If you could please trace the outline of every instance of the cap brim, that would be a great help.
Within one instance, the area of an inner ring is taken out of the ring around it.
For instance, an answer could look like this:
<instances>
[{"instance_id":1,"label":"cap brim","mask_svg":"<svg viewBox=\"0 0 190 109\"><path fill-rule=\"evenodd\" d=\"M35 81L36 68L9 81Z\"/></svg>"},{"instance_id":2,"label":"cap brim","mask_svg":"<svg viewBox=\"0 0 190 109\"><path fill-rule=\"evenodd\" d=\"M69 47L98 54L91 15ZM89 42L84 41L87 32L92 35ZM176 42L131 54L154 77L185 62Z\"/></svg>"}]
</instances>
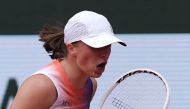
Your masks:
<instances>
[{"instance_id":1,"label":"cap brim","mask_svg":"<svg viewBox=\"0 0 190 109\"><path fill-rule=\"evenodd\" d=\"M90 46L94 48L99 48L109 45L113 43L117 43L117 42L124 46L127 46L127 44L123 41L112 35L108 34L103 34L101 35L89 38L83 39L81 41Z\"/></svg>"}]
</instances>

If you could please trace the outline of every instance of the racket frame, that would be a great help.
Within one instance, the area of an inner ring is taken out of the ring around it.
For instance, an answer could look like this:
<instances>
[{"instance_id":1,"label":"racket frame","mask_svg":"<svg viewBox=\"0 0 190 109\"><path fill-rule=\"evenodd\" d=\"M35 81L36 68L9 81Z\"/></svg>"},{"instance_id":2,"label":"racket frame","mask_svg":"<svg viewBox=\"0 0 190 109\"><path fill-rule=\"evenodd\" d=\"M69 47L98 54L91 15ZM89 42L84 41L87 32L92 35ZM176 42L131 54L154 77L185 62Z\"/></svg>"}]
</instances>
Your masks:
<instances>
[{"instance_id":1,"label":"racket frame","mask_svg":"<svg viewBox=\"0 0 190 109\"><path fill-rule=\"evenodd\" d=\"M163 81L164 84L166 89L166 99L164 103L163 109L167 109L168 107L170 96L170 91L168 83L164 77L159 73L153 70L146 68L138 68L140 69L135 69L128 72L129 73L121 74L123 75L119 77L107 91L104 95L101 101L98 109L101 109L106 99L115 87L119 84L124 80L132 75L134 75L140 73L145 73L152 74L156 76Z\"/></svg>"}]
</instances>

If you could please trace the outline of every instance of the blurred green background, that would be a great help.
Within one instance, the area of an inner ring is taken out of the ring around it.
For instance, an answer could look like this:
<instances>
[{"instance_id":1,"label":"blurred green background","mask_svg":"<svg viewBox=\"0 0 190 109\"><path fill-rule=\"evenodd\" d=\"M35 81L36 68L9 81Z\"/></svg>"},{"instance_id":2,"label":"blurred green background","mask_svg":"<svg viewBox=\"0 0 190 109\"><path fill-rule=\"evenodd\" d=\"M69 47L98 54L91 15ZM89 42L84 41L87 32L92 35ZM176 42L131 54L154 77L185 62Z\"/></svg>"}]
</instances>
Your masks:
<instances>
[{"instance_id":1,"label":"blurred green background","mask_svg":"<svg viewBox=\"0 0 190 109\"><path fill-rule=\"evenodd\" d=\"M65 24L70 17L74 14L82 10L90 10L95 11L104 15L108 18L113 27L115 33L190 33L190 8L189 3L190 5L190 0L1 0L0 5L0 34L14 34L12 35L19 34L38 34L43 25L49 23L63 22L61 23Z\"/></svg>"}]
</instances>

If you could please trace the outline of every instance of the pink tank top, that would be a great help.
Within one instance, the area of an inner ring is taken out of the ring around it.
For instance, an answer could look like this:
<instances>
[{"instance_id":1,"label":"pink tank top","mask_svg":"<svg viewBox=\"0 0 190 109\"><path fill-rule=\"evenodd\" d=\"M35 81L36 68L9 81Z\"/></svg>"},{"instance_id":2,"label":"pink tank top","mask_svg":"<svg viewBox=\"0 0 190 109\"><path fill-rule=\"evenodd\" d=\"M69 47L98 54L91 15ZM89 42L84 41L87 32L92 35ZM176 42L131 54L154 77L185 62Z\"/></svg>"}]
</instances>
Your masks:
<instances>
[{"instance_id":1,"label":"pink tank top","mask_svg":"<svg viewBox=\"0 0 190 109\"><path fill-rule=\"evenodd\" d=\"M64 71L63 67L61 67L61 65L59 61L55 60L53 60L53 62L46 66L42 69L33 74L43 74L47 76L53 83L57 91L58 96L56 101L55 102L50 108L51 109L89 109L90 107L91 97L92 99L93 85L92 80L89 78L86 83L85 87L84 87L81 89L77 89L72 85L70 81L67 77L66 73Z\"/></svg>"}]
</instances>

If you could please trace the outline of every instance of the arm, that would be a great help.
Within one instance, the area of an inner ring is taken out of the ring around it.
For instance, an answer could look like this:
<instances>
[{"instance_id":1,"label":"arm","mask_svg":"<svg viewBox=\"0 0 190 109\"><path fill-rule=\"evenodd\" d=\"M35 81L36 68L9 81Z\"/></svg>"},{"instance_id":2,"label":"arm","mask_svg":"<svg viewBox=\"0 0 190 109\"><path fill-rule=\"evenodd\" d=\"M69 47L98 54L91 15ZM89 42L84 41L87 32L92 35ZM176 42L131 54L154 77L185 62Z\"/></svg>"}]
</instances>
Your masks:
<instances>
[{"instance_id":1,"label":"arm","mask_svg":"<svg viewBox=\"0 0 190 109\"><path fill-rule=\"evenodd\" d=\"M57 97L57 93L55 88L52 82L49 78L44 75L34 75L29 78L25 80L19 89L15 98L13 101L13 102L10 109L49 109L49 108L55 101Z\"/></svg>"}]
</instances>

